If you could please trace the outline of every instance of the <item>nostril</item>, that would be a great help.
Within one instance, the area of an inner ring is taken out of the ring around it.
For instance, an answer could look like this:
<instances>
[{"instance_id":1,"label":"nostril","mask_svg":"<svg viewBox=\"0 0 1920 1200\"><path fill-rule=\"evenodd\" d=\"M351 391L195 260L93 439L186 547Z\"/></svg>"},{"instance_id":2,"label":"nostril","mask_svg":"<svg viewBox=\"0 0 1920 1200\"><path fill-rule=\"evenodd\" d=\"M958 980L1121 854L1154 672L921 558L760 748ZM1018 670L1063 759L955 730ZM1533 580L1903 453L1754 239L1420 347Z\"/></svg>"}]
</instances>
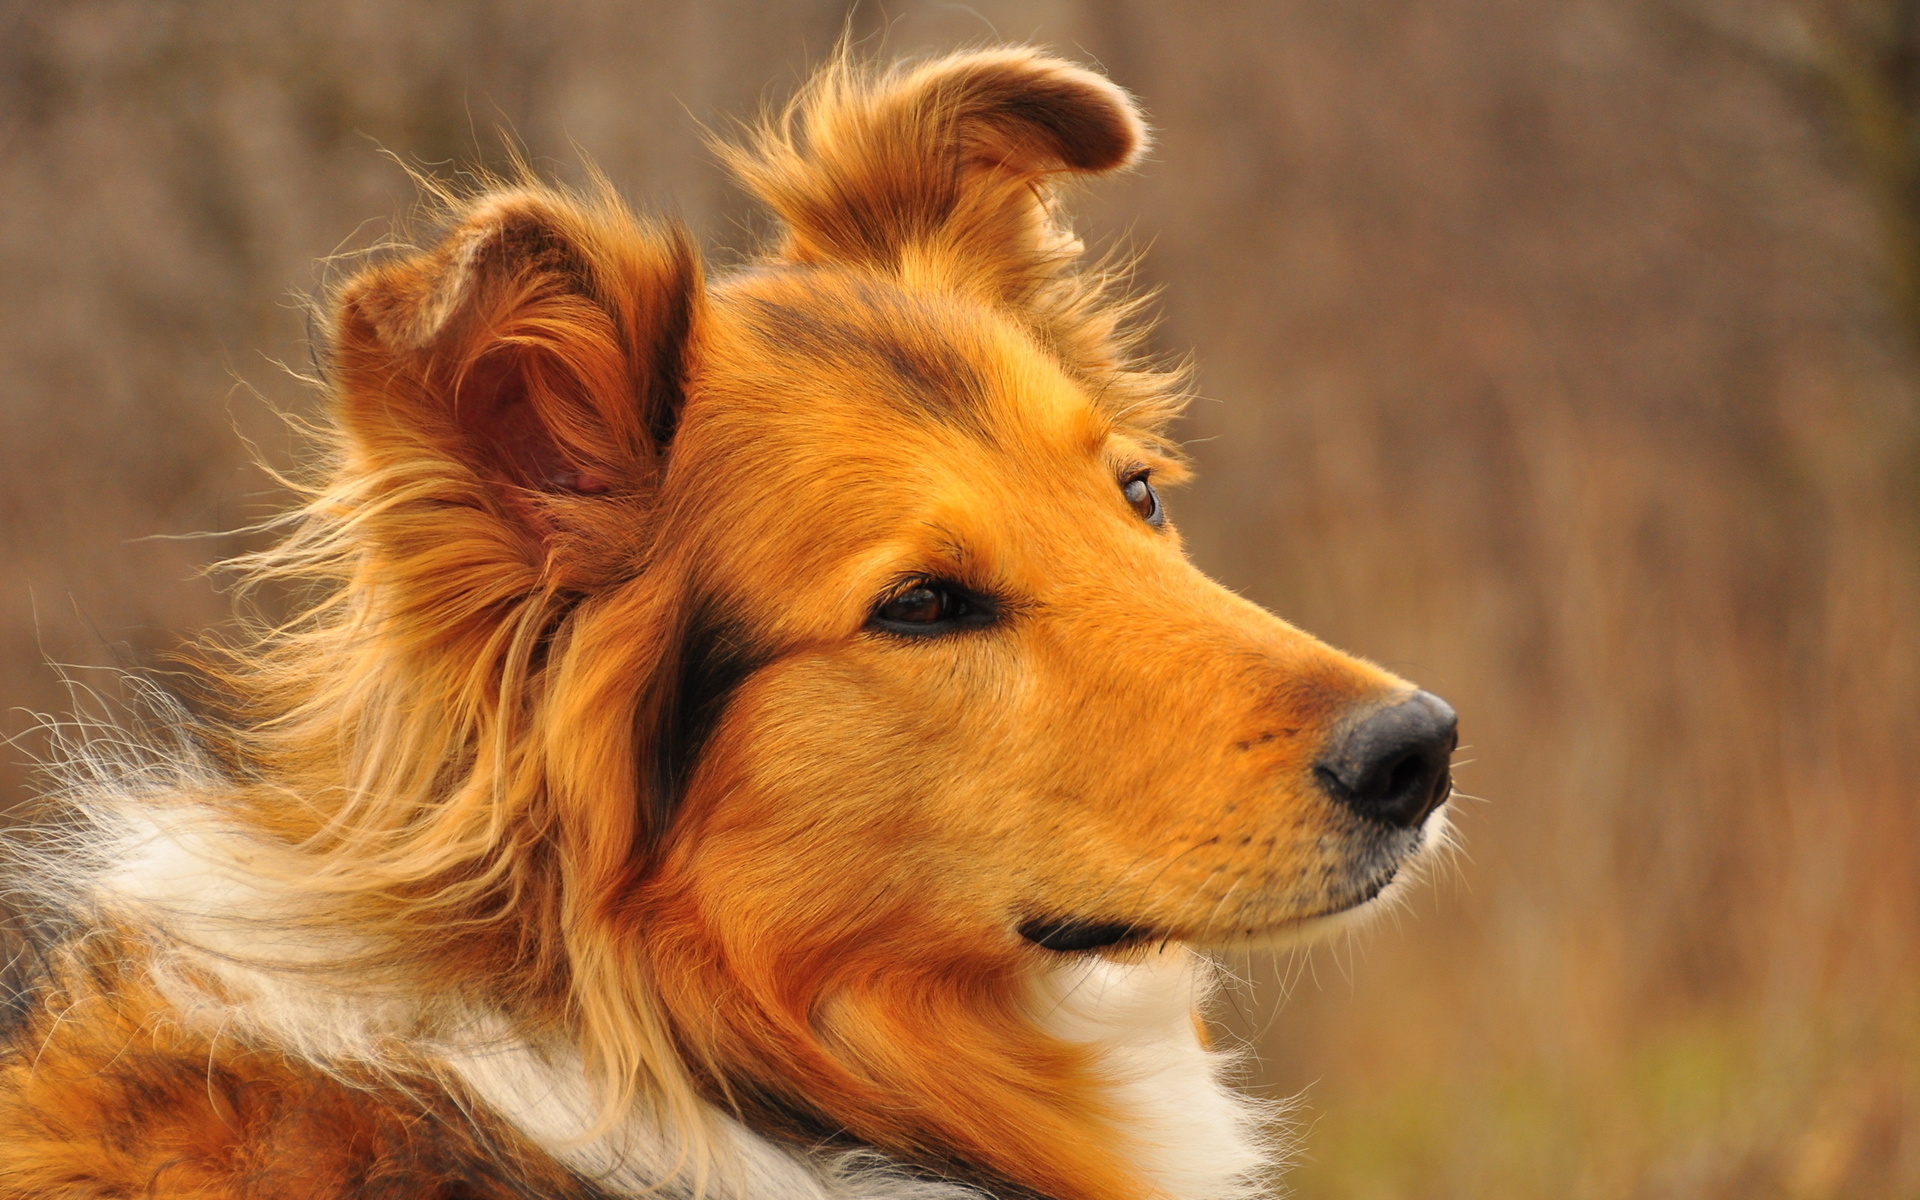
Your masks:
<instances>
[{"instance_id":1,"label":"nostril","mask_svg":"<svg viewBox=\"0 0 1920 1200\"><path fill-rule=\"evenodd\" d=\"M1403 757L1392 766L1387 782L1386 793L1391 796L1419 790L1430 779L1431 773L1429 766L1415 755L1410 754Z\"/></svg>"},{"instance_id":2,"label":"nostril","mask_svg":"<svg viewBox=\"0 0 1920 1200\"><path fill-rule=\"evenodd\" d=\"M1417 824L1444 800L1449 789L1448 764L1457 739L1457 719L1450 705L1423 690L1403 702L1369 713L1334 736L1314 771L1324 791L1363 817L1404 828Z\"/></svg>"}]
</instances>

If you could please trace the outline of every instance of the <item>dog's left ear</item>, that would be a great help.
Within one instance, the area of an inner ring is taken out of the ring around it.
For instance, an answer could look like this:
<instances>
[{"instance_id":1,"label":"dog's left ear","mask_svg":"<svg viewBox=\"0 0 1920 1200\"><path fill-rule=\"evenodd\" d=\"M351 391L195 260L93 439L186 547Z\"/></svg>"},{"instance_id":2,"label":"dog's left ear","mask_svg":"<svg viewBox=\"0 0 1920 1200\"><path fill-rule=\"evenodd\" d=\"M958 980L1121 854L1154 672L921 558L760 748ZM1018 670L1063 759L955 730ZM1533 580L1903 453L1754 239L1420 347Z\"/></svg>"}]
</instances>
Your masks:
<instances>
[{"instance_id":1,"label":"dog's left ear","mask_svg":"<svg viewBox=\"0 0 1920 1200\"><path fill-rule=\"evenodd\" d=\"M1027 48L1002 48L945 57L875 77L843 58L818 74L778 121L763 127L746 147L719 147L742 181L773 208L786 226L778 256L792 262L840 261L900 269L918 254L946 260L950 275L999 293L998 299L1016 301L1082 249L1054 214L1054 186L1063 176L1107 173L1134 163L1148 145L1148 132L1130 95L1099 74Z\"/></svg>"},{"instance_id":2,"label":"dog's left ear","mask_svg":"<svg viewBox=\"0 0 1920 1200\"><path fill-rule=\"evenodd\" d=\"M426 500L442 539L465 538L472 558L491 540L508 556L545 575L593 573L582 557L611 553L600 533L611 506L648 499L662 470L681 407L684 357L702 295L699 262L688 238L676 228L640 222L609 196L589 199L531 186L489 194L468 205L436 248L368 270L348 283L338 297L332 349L340 427L346 436L350 472L386 493ZM405 505L387 507L394 520L372 532L411 543L387 548L406 554L430 535L403 522Z\"/></svg>"}]
</instances>

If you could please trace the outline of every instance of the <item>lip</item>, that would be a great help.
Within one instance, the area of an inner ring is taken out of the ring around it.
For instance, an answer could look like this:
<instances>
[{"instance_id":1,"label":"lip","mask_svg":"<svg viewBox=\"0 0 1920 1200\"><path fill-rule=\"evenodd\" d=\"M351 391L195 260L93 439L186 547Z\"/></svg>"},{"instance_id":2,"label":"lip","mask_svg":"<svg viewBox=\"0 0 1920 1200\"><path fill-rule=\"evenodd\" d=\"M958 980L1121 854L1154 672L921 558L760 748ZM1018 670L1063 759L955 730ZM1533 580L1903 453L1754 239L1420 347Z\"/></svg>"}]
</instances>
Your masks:
<instances>
[{"instance_id":1,"label":"lip","mask_svg":"<svg viewBox=\"0 0 1920 1200\"><path fill-rule=\"evenodd\" d=\"M1240 930L1223 937L1192 936L1123 922L1070 920L1023 922L1018 931L1022 938L1034 946L1057 953L1073 955L1125 950L1145 942L1166 940L1206 945L1243 939L1281 938L1310 931L1316 924L1331 921L1363 908L1387 889L1399 875L1402 864L1396 863L1376 873L1352 898L1309 914L1287 918L1277 924L1261 928Z\"/></svg>"},{"instance_id":2,"label":"lip","mask_svg":"<svg viewBox=\"0 0 1920 1200\"><path fill-rule=\"evenodd\" d=\"M1150 928L1126 922L1110 921L1096 921L1069 918L1057 920L1032 919L1022 923L1017 930L1021 937L1035 946L1058 953L1068 954L1120 948L1151 939L1157 934Z\"/></svg>"},{"instance_id":3,"label":"lip","mask_svg":"<svg viewBox=\"0 0 1920 1200\"><path fill-rule=\"evenodd\" d=\"M1363 888L1363 894L1360 899L1336 911L1350 911L1375 899L1398 877L1402 864L1396 863L1389 866L1382 871Z\"/></svg>"},{"instance_id":4,"label":"lip","mask_svg":"<svg viewBox=\"0 0 1920 1200\"><path fill-rule=\"evenodd\" d=\"M1415 832L1410 844L1387 850L1390 860L1377 866L1336 901L1313 912L1283 917L1269 924L1215 932L1191 932L1112 918L1030 918L1016 927L1020 938L1034 947L1065 955L1119 952L1149 942L1171 941L1203 946L1217 946L1249 940L1310 940L1317 927L1357 913L1379 898L1421 854L1428 842L1432 813Z\"/></svg>"},{"instance_id":5,"label":"lip","mask_svg":"<svg viewBox=\"0 0 1920 1200\"><path fill-rule=\"evenodd\" d=\"M1267 932L1277 933L1294 931L1309 926L1313 923L1337 918L1359 910L1379 897L1398 877L1402 864L1395 863L1380 871L1364 884L1354 896L1313 913L1288 919Z\"/></svg>"},{"instance_id":6,"label":"lip","mask_svg":"<svg viewBox=\"0 0 1920 1200\"><path fill-rule=\"evenodd\" d=\"M1257 943L1272 940L1283 942L1310 941L1320 928L1350 916L1364 909L1381 895L1398 877L1405 862L1396 862L1375 873L1363 886L1340 901L1314 912L1286 918L1267 926L1236 931L1227 938L1205 939L1191 939L1195 941L1252 941Z\"/></svg>"}]
</instances>

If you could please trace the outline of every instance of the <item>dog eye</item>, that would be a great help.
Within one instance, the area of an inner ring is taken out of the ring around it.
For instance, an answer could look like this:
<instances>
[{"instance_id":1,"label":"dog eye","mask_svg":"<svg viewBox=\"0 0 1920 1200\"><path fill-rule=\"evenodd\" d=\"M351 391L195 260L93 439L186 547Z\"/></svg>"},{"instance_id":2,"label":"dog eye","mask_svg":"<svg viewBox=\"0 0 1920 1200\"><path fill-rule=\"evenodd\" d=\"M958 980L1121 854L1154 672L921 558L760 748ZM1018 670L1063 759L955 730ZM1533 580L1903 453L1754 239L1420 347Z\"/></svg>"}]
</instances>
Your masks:
<instances>
[{"instance_id":1,"label":"dog eye","mask_svg":"<svg viewBox=\"0 0 1920 1200\"><path fill-rule=\"evenodd\" d=\"M883 605L879 611L881 619L895 623L920 625L931 624L941 620L952 606L950 594L927 585L920 585L909 590Z\"/></svg>"},{"instance_id":2,"label":"dog eye","mask_svg":"<svg viewBox=\"0 0 1920 1200\"><path fill-rule=\"evenodd\" d=\"M961 627L991 623L995 614L992 602L955 584L939 580L927 580L916 583L884 600L874 611L871 623L884 631L921 636L943 633Z\"/></svg>"},{"instance_id":3,"label":"dog eye","mask_svg":"<svg viewBox=\"0 0 1920 1200\"><path fill-rule=\"evenodd\" d=\"M1158 528L1164 524L1164 515L1157 492L1150 484L1147 474L1143 473L1134 476L1123 485L1123 496L1138 515L1149 525Z\"/></svg>"}]
</instances>

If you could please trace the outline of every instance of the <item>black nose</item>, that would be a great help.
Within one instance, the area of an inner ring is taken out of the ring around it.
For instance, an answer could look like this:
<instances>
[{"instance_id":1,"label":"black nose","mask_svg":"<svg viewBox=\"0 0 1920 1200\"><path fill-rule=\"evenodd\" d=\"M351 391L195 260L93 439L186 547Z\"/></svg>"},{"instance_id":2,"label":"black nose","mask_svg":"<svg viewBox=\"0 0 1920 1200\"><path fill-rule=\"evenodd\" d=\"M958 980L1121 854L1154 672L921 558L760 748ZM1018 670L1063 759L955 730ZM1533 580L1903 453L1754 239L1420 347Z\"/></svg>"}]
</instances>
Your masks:
<instances>
[{"instance_id":1,"label":"black nose","mask_svg":"<svg viewBox=\"0 0 1920 1200\"><path fill-rule=\"evenodd\" d=\"M1457 719L1454 710L1437 696L1421 690L1403 702L1372 713L1335 736L1314 769L1321 788L1365 818L1404 828L1414 827L1445 800L1451 789L1449 761L1457 740Z\"/></svg>"}]
</instances>

